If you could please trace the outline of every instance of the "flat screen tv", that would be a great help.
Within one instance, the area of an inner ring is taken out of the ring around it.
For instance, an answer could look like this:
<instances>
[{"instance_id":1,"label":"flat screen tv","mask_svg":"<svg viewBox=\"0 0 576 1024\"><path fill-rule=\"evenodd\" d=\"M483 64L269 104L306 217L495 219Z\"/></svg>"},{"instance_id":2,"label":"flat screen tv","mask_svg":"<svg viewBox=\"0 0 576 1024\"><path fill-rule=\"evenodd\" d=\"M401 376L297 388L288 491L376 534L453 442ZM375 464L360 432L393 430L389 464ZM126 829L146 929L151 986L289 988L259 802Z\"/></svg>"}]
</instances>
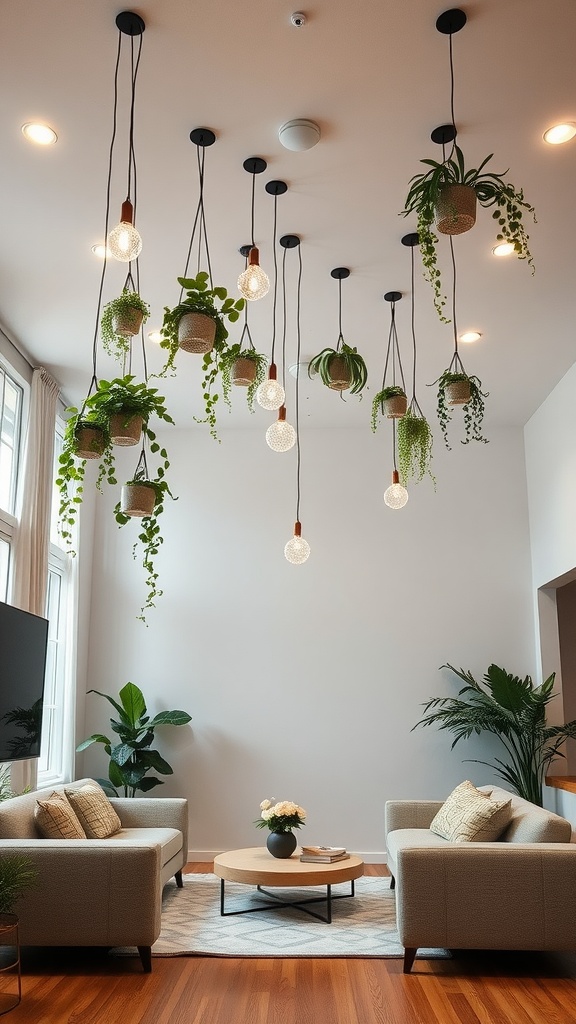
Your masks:
<instances>
[{"instance_id":1,"label":"flat screen tv","mask_svg":"<svg viewBox=\"0 0 576 1024\"><path fill-rule=\"evenodd\" d=\"M43 699L47 653L48 621L0 601L0 762L19 760L38 757L40 753Z\"/></svg>"}]
</instances>

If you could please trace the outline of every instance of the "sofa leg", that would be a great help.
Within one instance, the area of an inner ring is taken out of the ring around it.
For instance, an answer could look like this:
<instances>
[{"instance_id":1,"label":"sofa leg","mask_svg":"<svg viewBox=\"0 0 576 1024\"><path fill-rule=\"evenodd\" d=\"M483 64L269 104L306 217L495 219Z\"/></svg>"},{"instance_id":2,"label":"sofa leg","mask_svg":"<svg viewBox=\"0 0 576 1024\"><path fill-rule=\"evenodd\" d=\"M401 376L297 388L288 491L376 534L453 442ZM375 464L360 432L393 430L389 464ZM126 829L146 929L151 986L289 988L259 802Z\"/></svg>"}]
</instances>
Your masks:
<instances>
[{"instance_id":1,"label":"sofa leg","mask_svg":"<svg viewBox=\"0 0 576 1024\"><path fill-rule=\"evenodd\" d=\"M182 888L183 888L183 886L182 871L180 870L175 873L174 877L176 881L177 887Z\"/></svg>"},{"instance_id":2,"label":"sofa leg","mask_svg":"<svg viewBox=\"0 0 576 1024\"><path fill-rule=\"evenodd\" d=\"M150 973L152 969L151 946L138 946L138 950L141 960L144 972L146 973Z\"/></svg>"},{"instance_id":3,"label":"sofa leg","mask_svg":"<svg viewBox=\"0 0 576 1024\"><path fill-rule=\"evenodd\" d=\"M396 886L395 876L391 875L390 888L390 890L394 890Z\"/></svg>"},{"instance_id":4,"label":"sofa leg","mask_svg":"<svg viewBox=\"0 0 576 1024\"><path fill-rule=\"evenodd\" d=\"M407 974L410 973L417 952L417 948L411 948L406 947L404 954L403 973Z\"/></svg>"}]
</instances>

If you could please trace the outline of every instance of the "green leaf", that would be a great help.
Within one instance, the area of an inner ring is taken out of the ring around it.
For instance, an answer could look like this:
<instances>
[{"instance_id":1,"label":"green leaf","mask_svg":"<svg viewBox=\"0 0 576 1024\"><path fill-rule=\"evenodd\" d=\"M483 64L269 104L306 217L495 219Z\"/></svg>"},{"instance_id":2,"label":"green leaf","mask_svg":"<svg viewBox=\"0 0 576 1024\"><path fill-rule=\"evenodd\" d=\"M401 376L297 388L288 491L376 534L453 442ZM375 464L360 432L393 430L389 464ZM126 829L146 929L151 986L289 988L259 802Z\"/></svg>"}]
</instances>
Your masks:
<instances>
[{"instance_id":1,"label":"green leaf","mask_svg":"<svg viewBox=\"0 0 576 1024\"><path fill-rule=\"evenodd\" d=\"M146 706L142 692L135 684L128 682L120 691L119 695L124 709L133 727L146 712Z\"/></svg>"},{"instance_id":2,"label":"green leaf","mask_svg":"<svg viewBox=\"0 0 576 1024\"><path fill-rule=\"evenodd\" d=\"M102 734L93 734L93 735L79 744L76 748L76 752L81 752L86 749L95 742L109 745L111 744L111 740Z\"/></svg>"},{"instance_id":3,"label":"green leaf","mask_svg":"<svg viewBox=\"0 0 576 1024\"><path fill-rule=\"evenodd\" d=\"M173 725L178 726L187 724L192 720L191 716L185 712L178 710L173 711L165 711L160 713L153 718L150 723L150 727L154 728L160 725Z\"/></svg>"}]
</instances>

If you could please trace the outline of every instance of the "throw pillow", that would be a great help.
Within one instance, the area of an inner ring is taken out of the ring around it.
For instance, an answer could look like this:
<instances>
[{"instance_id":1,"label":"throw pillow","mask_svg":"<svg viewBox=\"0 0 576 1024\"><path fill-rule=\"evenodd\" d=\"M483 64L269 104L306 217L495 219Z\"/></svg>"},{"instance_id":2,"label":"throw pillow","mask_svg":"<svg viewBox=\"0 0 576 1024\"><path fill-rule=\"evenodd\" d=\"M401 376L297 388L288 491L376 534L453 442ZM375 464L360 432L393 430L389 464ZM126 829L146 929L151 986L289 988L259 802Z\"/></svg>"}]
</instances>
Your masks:
<instances>
[{"instance_id":1,"label":"throw pillow","mask_svg":"<svg viewBox=\"0 0 576 1024\"><path fill-rule=\"evenodd\" d=\"M34 813L35 823L42 838L51 839L85 839L87 835L63 792L54 791L45 799L38 799Z\"/></svg>"},{"instance_id":2,"label":"throw pillow","mask_svg":"<svg viewBox=\"0 0 576 1024\"><path fill-rule=\"evenodd\" d=\"M449 841L458 842L464 841L489 842L496 841L509 824L512 815L511 798L503 800L492 799L488 794L482 793L469 781L464 781L452 792L434 818L430 826L431 831Z\"/></svg>"},{"instance_id":3,"label":"throw pillow","mask_svg":"<svg viewBox=\"0 0 576 1024\"><path fill-rule=\"evenodd\" d=\"M112 835L121 829L121 822L112 805L101 788L95 784L93 785L86 785L77 789L66 789L65 794L77 816L88 838L102 839Z\"/></svg>"}]
</instances>

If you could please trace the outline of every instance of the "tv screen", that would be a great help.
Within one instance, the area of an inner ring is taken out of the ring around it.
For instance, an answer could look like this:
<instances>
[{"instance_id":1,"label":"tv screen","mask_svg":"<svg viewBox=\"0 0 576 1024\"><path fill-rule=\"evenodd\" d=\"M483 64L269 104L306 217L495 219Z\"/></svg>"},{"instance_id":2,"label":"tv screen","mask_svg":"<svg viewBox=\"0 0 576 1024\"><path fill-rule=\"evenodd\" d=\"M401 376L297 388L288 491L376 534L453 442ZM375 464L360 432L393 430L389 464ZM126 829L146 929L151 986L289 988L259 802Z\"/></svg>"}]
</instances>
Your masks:
<instances>
[{"instance_id":1,"label":"tv screen","mask_svg":"<svg viewBox=\"0 0 576 1024\"><path fill-rule=\"evenodd\" d=\"M0 762L39 757L40 751L41 729L48 632L48 621L0 601Z\"/></svg>"}]
</instances>

